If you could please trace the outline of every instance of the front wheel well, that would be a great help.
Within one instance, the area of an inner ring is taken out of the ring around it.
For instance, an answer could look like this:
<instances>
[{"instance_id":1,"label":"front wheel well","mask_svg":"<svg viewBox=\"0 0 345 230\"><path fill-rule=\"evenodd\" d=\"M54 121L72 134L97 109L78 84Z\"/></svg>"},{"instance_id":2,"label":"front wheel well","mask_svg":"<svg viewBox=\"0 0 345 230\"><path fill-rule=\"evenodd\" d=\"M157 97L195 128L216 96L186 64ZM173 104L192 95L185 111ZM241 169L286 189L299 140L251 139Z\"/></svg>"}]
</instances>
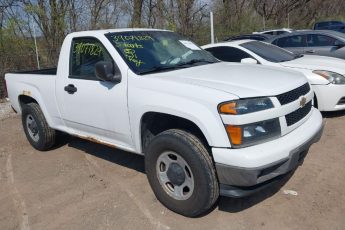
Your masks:
<instances>
[{"instance_id":1,"label":"front wheel well","mask_svg":"<svg viewBox=\"0 0 345 230\"><path fill-rule=\"evenodd\" d=\"M313 102L313 106L318 109L318 102L316 94L314 92Z\"/></svg>"},{"instance_id":2,"label":"front wheel well","mask_svg":"<svg viewBox=\"0 0 345 230\"><path fill-rule=\"evenodd\" d=\"M145 153L146 148L154 137L163 132L170 129L178 129L183 130L196 136L203 143L207 150L211 153L211 148L205 136L199 127L193 122L187 119L183 118L173 115L155 112L148 112L144 114L141 120L141 143L142 151Z\"/></svg>"}]
</instances>

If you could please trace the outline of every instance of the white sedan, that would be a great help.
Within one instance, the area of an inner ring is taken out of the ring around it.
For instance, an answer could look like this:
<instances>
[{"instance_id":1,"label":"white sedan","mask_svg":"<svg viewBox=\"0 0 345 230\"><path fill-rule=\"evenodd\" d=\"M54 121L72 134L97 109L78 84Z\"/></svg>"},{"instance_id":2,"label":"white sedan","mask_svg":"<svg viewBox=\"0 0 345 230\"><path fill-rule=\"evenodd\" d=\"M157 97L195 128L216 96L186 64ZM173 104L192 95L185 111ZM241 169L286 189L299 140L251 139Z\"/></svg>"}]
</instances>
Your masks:
<instances>
[{"instance_id":1,"label":"white sedan","mask_svg":"<svg viewBox=\"0 0 345 230\"><path fill-rule=\"evenodd\" d=\"M320 111L328 111L345 110L345 60L335 58L311 55L297 55L273 45L258 41L248 40L242 40L240 41L236 41L205 45L202 48L208 51L221 61L232 62L237 62L249 64L262 64L262 65L288 68L302 72L307 78L315 93L314 104Z\"/></svg>"}]
</instances>

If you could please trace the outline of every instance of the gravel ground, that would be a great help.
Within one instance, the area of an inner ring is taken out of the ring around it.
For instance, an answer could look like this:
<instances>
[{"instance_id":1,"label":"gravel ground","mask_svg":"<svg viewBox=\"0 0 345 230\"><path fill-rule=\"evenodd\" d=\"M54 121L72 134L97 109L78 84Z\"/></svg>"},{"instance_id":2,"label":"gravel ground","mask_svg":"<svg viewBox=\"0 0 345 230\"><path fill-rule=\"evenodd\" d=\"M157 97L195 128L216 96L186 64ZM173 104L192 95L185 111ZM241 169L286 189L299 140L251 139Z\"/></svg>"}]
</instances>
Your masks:
<instances>
[{"instance_id":1,"label":"gravel ground","mask_svg":"<svg viewBox=\"0 0 345 230\"><path fill-rule=\"evenodd\" d=\"M11 117L15 115L11 107L11 105L9 101L8 103L5 99L2 103L0 100L0 120L1 120Z\"/></svg>"},{"instance_id":2,"label":"gravel ground","mask_svg":"<svg viewBox=\"0 0 345 230\"><path fill-rule=\"evenodd\" d=\"M84 230L105 229L196 229L200 230L223 229L345 229L345 179L345 147L344 143L345 129L345 113L325 113L325 129L321 140L312 146L302 166L295 171L289 179L276 186L244 199L231 199L222 197L212 211L203 217L193 219L180 216L168 210L157 201L146 179L143 157L72 137L61 138L58 147L47 152L38 152L29 145L22 131L20 117L13 117L0 121L0 229L45 229L80 229Z\"/></svg>"}]
</instances>

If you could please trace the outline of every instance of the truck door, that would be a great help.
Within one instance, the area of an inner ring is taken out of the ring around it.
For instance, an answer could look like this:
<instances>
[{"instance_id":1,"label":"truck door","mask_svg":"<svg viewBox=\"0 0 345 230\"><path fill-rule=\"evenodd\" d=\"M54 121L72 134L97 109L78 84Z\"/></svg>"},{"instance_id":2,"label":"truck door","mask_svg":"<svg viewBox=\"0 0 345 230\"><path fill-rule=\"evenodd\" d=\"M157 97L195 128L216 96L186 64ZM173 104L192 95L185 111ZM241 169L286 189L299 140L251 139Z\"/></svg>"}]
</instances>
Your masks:
<instances>
[{"instance_id":1,"label":"truck door","mask_svg":"<svg viewBox=\"0 0 345 230\"><path fill-rule=\"evenodd\" d=\"M56 90L60 108L61 116L64 121L66 126L75 134L107 142L125 148L131 148L132 143L127 105L127 73L122 73L122 79L120 83L105 82L98 79L95 74L95 64L100 61L110 61L116 64L110 54L98 39L89 37L83 38L74 38L71 45L69 61L69 71L63 71L69 76L58 76L62 80L58 81Z\"/></svg>"}]
</instances>

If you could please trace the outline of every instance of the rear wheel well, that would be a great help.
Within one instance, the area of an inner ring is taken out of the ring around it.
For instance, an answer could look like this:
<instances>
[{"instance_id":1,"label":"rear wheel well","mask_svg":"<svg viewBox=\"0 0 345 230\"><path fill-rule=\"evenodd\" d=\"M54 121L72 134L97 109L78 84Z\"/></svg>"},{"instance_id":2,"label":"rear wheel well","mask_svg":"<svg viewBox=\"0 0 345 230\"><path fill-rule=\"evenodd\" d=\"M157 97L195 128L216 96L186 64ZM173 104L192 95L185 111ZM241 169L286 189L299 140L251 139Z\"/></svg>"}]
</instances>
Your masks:
<instances>
[{"instance_id":1,"label":"rear wheel well","mask_svg":"<svg viewBox=\"0 0 345 230\"><path fill-rule=\"evenodd\" d=\"M23 105L29 104L30 103L34 103L38 104L38 102L33 98L29 96L24 95L20 95L19 98L18 98L21 109L22 109Z\"/></svg>"},{"instance_id":2,"label":"rear wheel well","mask_svg":"<svg viewBox=\"0 0 345 230\"><path fill-rule=\"evenodd\" d=\"M160 133L170 129L178 129L183 130L196 136L204 145L207 150L211 153L211 148L206 138L203 133L197 125L193 122L184 118L168 114L161 113L155 112L148 112L142 117L141 124L141 141L142 151L145 153L146 148L152 139Z\"/></svg>"}]
</instances>

